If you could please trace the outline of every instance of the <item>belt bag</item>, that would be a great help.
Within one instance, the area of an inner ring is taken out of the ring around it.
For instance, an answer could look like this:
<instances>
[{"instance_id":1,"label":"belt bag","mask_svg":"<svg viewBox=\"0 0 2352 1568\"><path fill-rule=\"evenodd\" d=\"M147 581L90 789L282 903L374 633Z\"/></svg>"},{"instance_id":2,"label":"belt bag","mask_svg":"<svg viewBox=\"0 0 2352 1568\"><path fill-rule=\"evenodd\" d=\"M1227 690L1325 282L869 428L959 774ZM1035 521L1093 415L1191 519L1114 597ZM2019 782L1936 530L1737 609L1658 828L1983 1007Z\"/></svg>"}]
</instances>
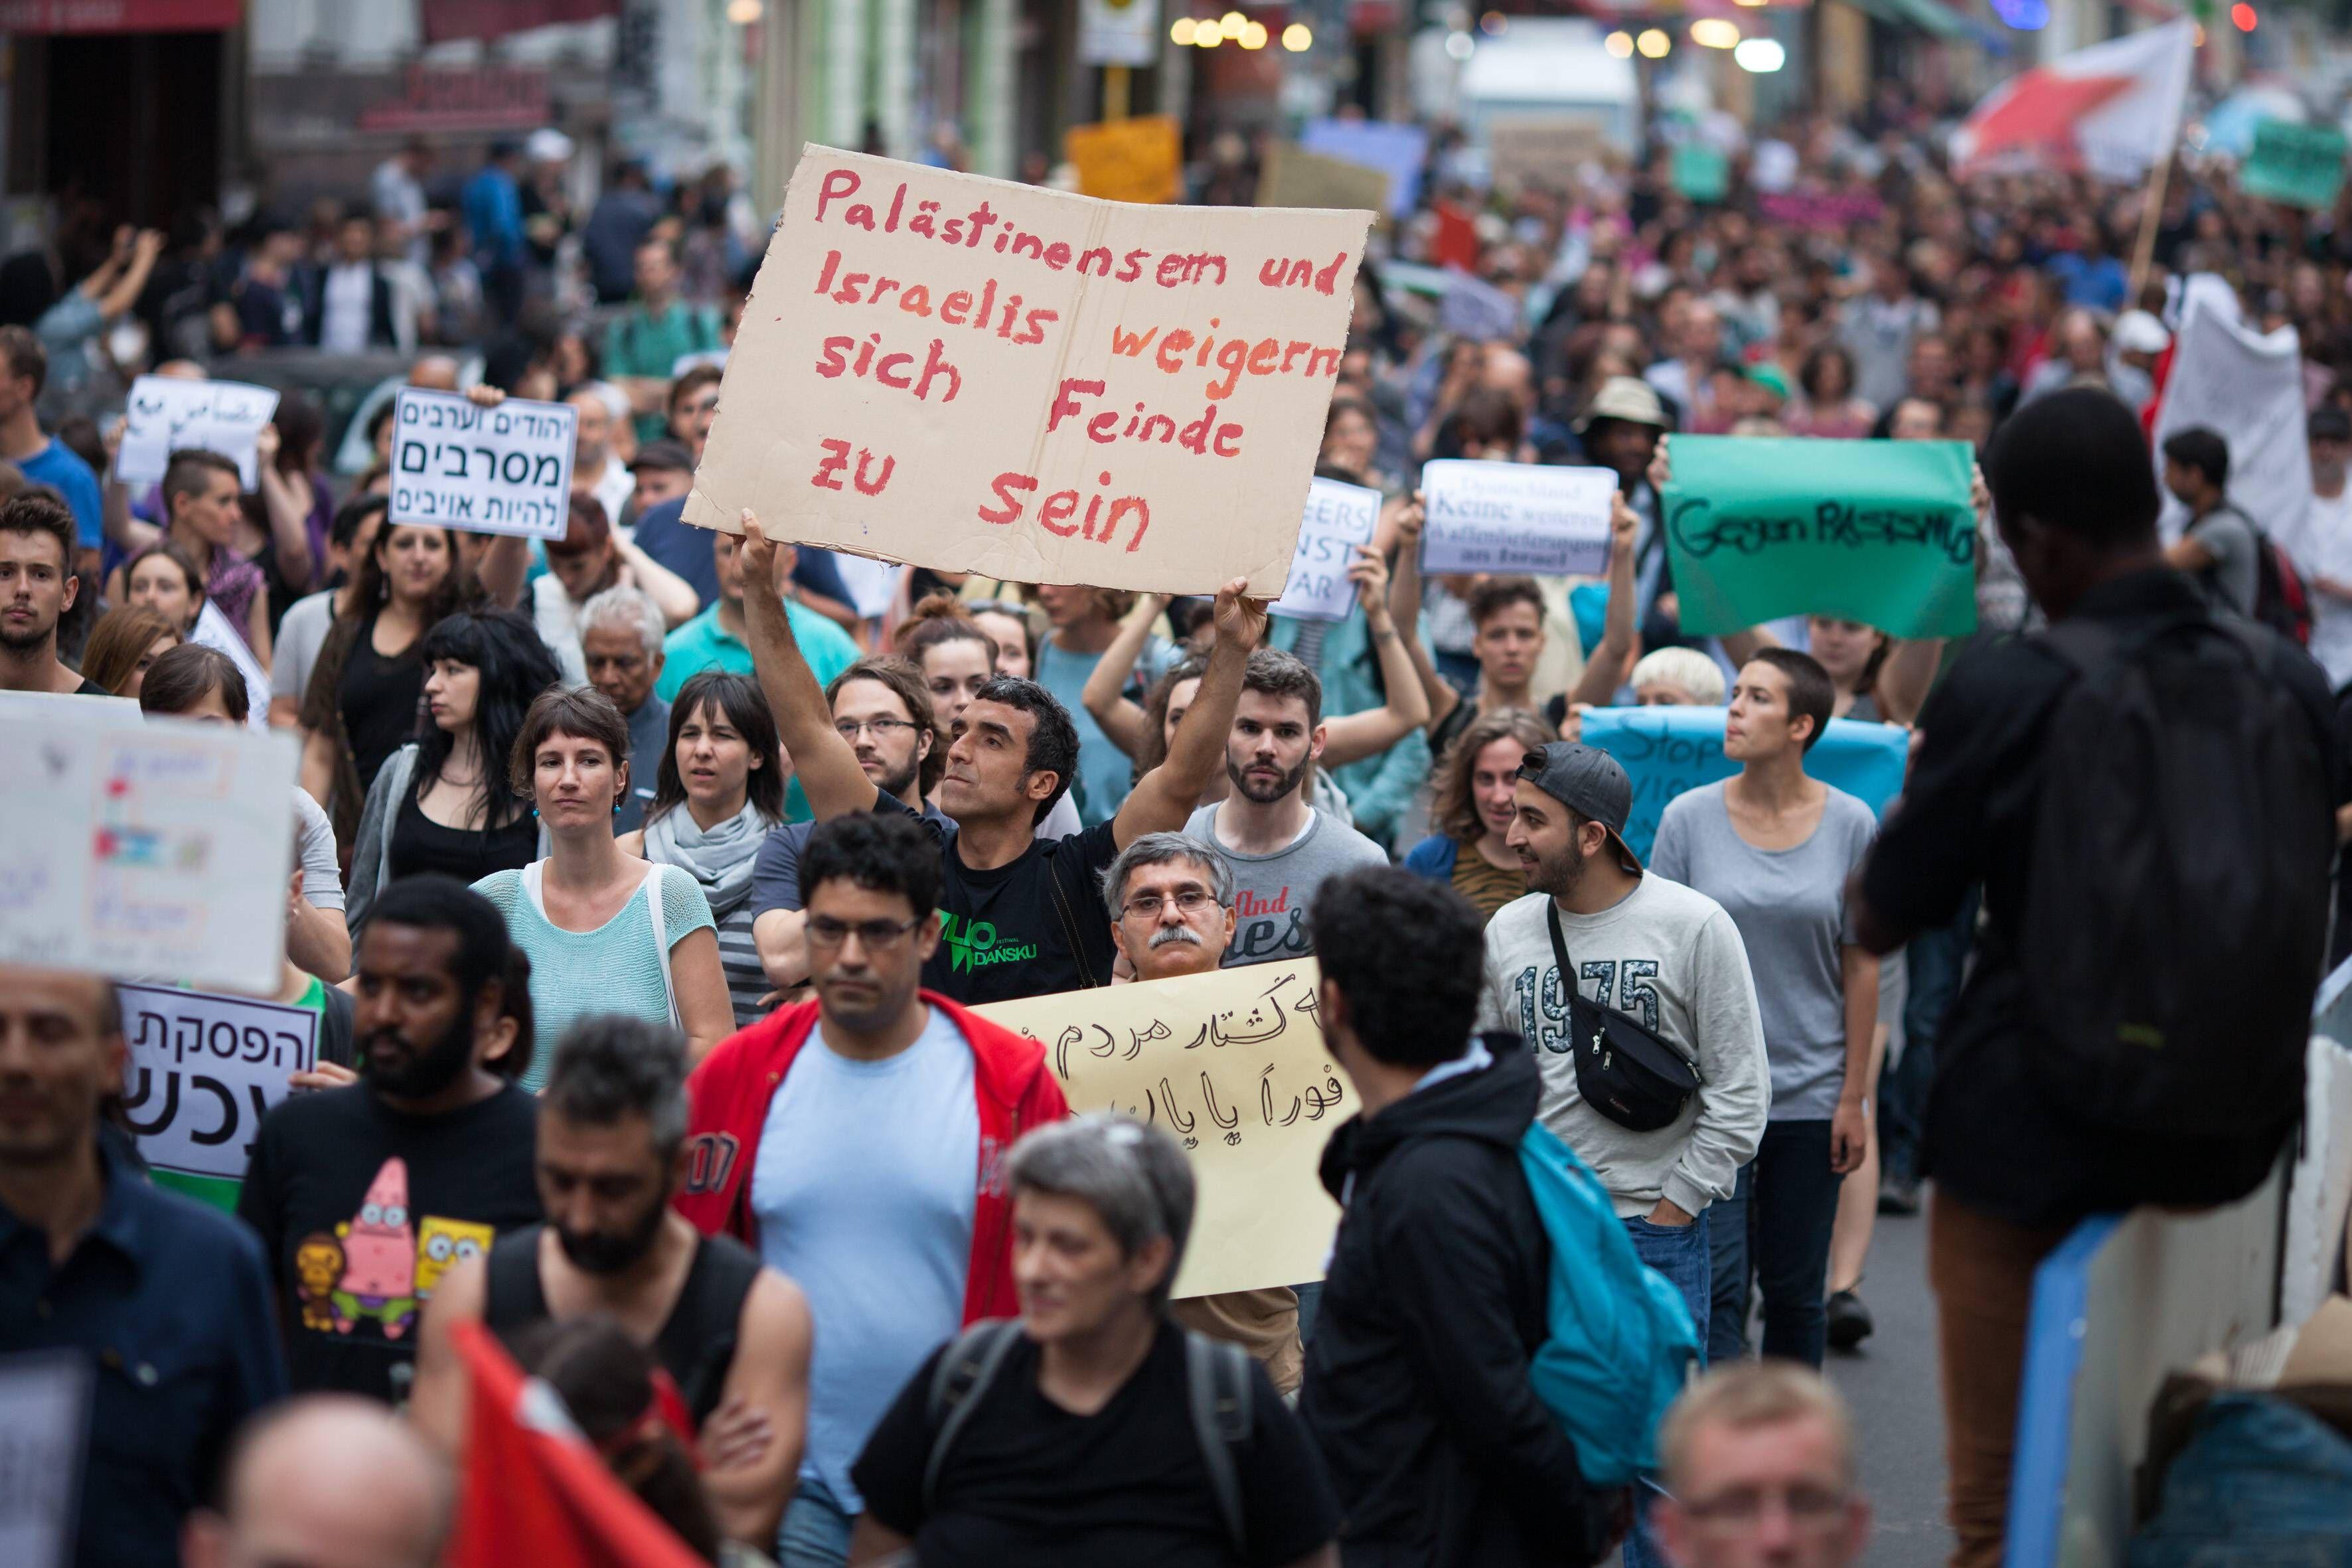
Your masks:
<instances>
[{"instance_id":1,"label":"belt bag","mask_svg":"<svg viewBox=\"0 0 2352 1568\"><path fill-rule=\"evenodd\" d=\"M1585 998L1564 942L1556 903L1547 899L1546 910L1550 941L1568 1004L1572 1058L1580 1096L1598 1112L1631 1131L1646 1131L1666 1127L1676 1120L1701 1082L1692 1065L1659 1034L1626 1013Z\"/></svg>"}]
</instances>

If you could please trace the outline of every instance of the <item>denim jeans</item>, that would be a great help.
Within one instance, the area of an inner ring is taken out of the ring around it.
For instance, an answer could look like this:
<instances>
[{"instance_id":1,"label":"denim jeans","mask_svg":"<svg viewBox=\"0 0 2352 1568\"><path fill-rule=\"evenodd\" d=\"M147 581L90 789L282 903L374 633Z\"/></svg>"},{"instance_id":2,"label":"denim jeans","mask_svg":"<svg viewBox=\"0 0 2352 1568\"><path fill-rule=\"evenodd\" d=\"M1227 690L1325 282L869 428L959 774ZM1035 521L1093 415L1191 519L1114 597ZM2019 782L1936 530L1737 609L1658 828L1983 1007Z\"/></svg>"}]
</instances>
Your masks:
<instances>
[{"instance_id":1,"label":"denim jeans","mask_svg":"<svg viewBox=\"0 0 2352 1568\"><path fill-rule=\"evenodd\" d=\"M1825 1350L1824 1281L1842 1178L1831 1168L1831 1123L1828 1120L1769 1121L1754 1160L1742 1171L1735 1197L1709 1211L1713 1225L1713 1301L1708 1335L1710 1361L1746 1355L1746 1310L1752 1279L1763 1296L1763 1354L1821 1366Z\"/></svg>"},{"instance_id":2,"label":"denim jeans","mask_svg":"<svg viewBox=\"0 0 2352 1568\"><path fill-rule=\"evenodd\" d=\"M781 1523L777 1550L778 1568L845 1568L855 1519L821 1480L803 1478Z\"/></svg>"},{"instance_id":3,"label":"denim jeans","mask_svg":"<svg viewBox=\"0 0 2352 1568\"><path fill-rule=\"evenodd\" d=\"M1732 1197L1717 1201L1708 1211L1710 1254L1710 1306L1708 1321L1702 1334L1707 1365L1726 1363L1748 1355L1748 1328L1752 1298L1753 1278L1749 1270L1749 1232L1754 1161L1739 1169Z\"/></svg>"},{"instance_id":4,"label":"denim jeans","mask_svg":"<svg viewBox=\"0 0 2352 1568\"><path fill-rule=\"evenodd\" d=\"M1903 1014L1904 1049L1900 1058L1883 1070L1878 1094L1881 1180L1906 1183L1916 1180L1927 1104L1932 1082L1937 1039L1958 990L1973 939L1979 901L1979 890L1971 888L1948 925L1916 933L1906 948L1908 994Z\"/></svg>"},{"instance_id":5,"label":"denim jeans","mask_svg":"<svg viewBox=\"0 0 2352 1568\"><path fill-rule=\"evenodd\" d=\"M1639 1216L1623 1221L1640 1260L1665 1277L1680 1292L1697 1329L1704 1365L1709 1295L1710 1255L1708 1230L1716 1210L1711 1208L1685 1226L1662 1226ZM1623 1568L1665 1568L1666 1559L1648 1523L1648 1489L1636 1487L1634 1527L1623 1542Z\"/></svg>"}]
</instances>

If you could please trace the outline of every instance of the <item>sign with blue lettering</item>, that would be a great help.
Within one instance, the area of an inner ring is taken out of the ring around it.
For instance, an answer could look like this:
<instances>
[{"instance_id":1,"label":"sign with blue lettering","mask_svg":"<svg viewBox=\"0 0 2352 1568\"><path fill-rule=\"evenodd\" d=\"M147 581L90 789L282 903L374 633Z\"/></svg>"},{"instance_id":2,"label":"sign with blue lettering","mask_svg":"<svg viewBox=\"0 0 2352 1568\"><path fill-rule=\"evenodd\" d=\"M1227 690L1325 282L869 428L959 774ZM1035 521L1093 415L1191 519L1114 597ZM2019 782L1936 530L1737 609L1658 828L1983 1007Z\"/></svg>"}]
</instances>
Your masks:
<instances>
[{"instance_id":1,"label":"sign with blue lettering","mask_svg":"<svg viewBox=\"0 0 2352 1568\"><path fill-rule=\"evenodd\" d=\"M459 395L404 387L397 394L392 454L392 494L386 520L394 524L438 525L469 531L560 540L568 527L577 411L568 405L509 399L494 407L484 407Z\"/></svg>"},{"instance_id":2,"label":"sign with blue lettering","mask_svg":"<svg viewBox=\"0 0 2352 1568\"><path fill-rule=\"evenodd\" d=\"M1421 565L1424 574L1468 573L1602 575L1607 570L1611 534L1611 500L1621 482L1611 469L1448 459L1428 462L1422 470L1426 518Z\"/></svg>"},{"instance_id":3,"label":"sign with blue lettering","mask_svg":"<svg viewBox=\"0 0 2352 1568\"><path fill-rule=\"evenodd\" d=\"M1675 795L1738 773L1739 764L1723 755L1726 709L1719 707L1651 706L1591 710L1582 716L1582 742L1610 753L1624 767L1633 787L1633 804L1623 837L1635 854L1647 858L1664 807ZM1902 787L1910 731L1897 725L1834 719L1804 760L1808 774L1860 799L1881 816Z\"/></svg>"},{"instance_id":4,"label":"sign with blue lettering","mask_svg":"<svg viewBox=\"0 0 2352 1568\"><path fill-rule=\"evenodd\" d=\"M1370 544L1382 498L1377 490L1318 478L1311 482L1289 575L1283 594L1272 607L1272 613L1303 620L1333 622L1345 618L1356 599L1354 585L1348 574L1357 546Z\"/></svg>"}]
</instances>

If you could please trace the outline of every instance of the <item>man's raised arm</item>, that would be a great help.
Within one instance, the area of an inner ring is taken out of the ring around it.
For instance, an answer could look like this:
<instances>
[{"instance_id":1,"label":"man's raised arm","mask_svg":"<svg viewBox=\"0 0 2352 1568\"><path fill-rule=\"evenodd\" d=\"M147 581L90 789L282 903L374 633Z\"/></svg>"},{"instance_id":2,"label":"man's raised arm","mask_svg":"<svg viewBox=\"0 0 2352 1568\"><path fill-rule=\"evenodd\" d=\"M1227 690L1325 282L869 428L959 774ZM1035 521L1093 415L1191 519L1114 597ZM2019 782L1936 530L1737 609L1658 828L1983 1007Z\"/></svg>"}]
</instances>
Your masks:
<instances>
[{"instance_id":1,"label":"man's raised arm","mask_svg":"<svg viewBox=\"0 0 2352 1568\"><path fill-rule=\"evenodd\" d=\"M852 746L835 731L825 693L801 650L775 585L776 546L763 536L754 512L746 508L741 514L744 619L756 675L814 817L819 821L872 809L879 793L860 767Z\"/></svg>"},{"instance_id":2,"label":"man's raised arm","mask_svg":"<svg viewBox=\"0 0 2352 1568\"><path fill-rule=\"evenodd\" d=\"M1236 578L1218 593L1214 601L1215 643L1193 703L1183 717L1163 763L1139 780L1114 820L1114 840L1122 848L1147 833L1181 830L1199 804L1201 795L1225 760L1229 736L1249 655L1260 645L1267 626L1267 603L1243 597L1247 580Z\"/></svg>"}]
</instances>

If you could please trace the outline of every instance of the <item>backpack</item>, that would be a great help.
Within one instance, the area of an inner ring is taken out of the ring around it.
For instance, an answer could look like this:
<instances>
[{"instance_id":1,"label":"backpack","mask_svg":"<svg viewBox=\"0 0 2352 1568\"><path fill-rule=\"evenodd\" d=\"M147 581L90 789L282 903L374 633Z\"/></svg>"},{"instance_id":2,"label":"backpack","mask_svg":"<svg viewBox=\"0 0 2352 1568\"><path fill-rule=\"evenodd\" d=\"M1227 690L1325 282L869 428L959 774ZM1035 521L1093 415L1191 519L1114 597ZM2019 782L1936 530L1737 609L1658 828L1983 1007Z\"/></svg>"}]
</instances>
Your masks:
<instances>
[{"instance_id":1,"label":"backpack","mask_svg":"<svg viewBox=\"0 0 2352 1568\"><path fill-rule=\"evenodd\" d=\"M1681 1390L1700 1351L1697 1331L1679 1289L1641 1260L1607 1193L1584 1163L1541 1122L1531 1122L1518 1145L1520 1164L1551 1247L1545 1340L1530 1361L1530 1383L1573 1442L1583 1478L1594 1489L1623 1488L1655 1468L1654 1437L1659 1422Z\"/></svg>"},{"instance_id":2,"label":"backpack","mask_svg":"<svg viewBox=\"0 0 2352 1568\"><path fill-rule=\"evenodd\" d=\"M2256 527L2257 588L2252 617L2298 647L2308 647L2313 628L2313 606L2304 578L2289 554L2264 531Z\"/></svg>"},{"instance_id":3,"label":"backpack","mask_svg":"<svg viewBox=\"0 0 2352 1568\"><path fill-rule=\"evenodd\" d=\"M1187 1391L1192 1428L1208 1472L1219 1517L1236 1558L1249 1562L1245 1520L1234 1448L1248 1437L1254 1426L1252 1370L1246 1353L1236 1345L1186 1331ZM925 1512L931 1510L939 1478L950 1449L1024 1331L1017 1319L977 1322L962 1331L941 1357L934 1372L927 1403L935 1435L921 1480Z\"/></svg>"},{"instance_id":4,"label":"backpack","mask_svg":"<svg viewBox=\"0 0 2352 1568\"><path fill-rule=\"evenodd\" d=\"M2335 837L2329 783L2312 721L2279 677L2285 653L2271 634L2238 617L2194 613L2134 637L2085 618L2063 621L2036 640L2075 675L2052 709L2028 867L2029 894L2017 941L2025 982L2023 1020L2032 1070L2068 1113L2110 1133L2210 1141L2277 1140L2300 1116L2310 1007L2321 973ZM2245 1164L2231 1158L2209 1170L2177 1169L2166 1202L2220 1203L2243 1195Z\"/></svg>"}]
</instances>

